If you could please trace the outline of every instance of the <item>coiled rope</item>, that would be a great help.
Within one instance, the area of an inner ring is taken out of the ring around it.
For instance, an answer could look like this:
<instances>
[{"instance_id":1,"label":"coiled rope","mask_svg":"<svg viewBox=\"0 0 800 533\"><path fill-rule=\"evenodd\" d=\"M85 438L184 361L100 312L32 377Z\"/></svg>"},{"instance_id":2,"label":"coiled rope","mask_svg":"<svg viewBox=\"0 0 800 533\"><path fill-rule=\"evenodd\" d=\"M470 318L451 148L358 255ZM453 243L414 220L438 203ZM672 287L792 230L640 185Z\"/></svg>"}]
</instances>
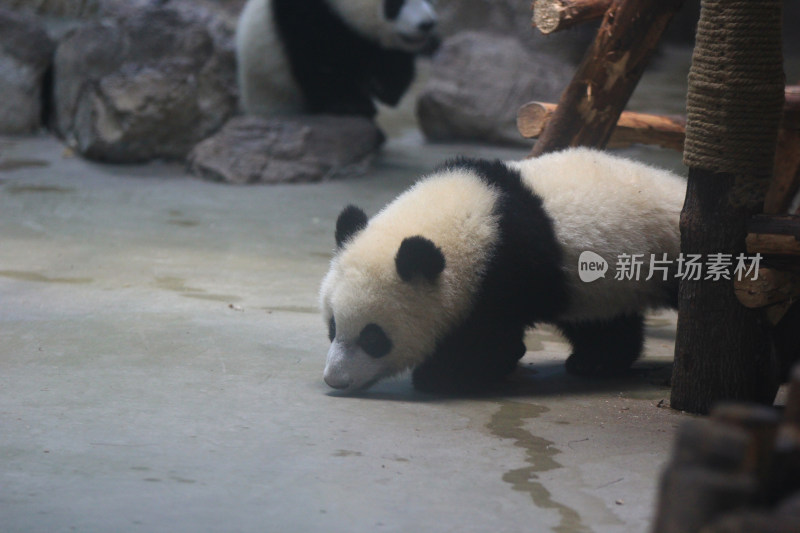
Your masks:
<instances>
[{"instance_id":1,"label":"coiled rope","mask_svg":"<svg viewBox=\"0 0 800 533\"><path fill-rule=\"evenodd\" d=\"M748 204L762 200L773 169L775 147L784 98L785 83L780 33L782 0L703 0L701 13L689 77L689 90L687 98L687 118L684 165L719 173L731 173L737 177L732 203Z\"/></svg>"}]
</instances>

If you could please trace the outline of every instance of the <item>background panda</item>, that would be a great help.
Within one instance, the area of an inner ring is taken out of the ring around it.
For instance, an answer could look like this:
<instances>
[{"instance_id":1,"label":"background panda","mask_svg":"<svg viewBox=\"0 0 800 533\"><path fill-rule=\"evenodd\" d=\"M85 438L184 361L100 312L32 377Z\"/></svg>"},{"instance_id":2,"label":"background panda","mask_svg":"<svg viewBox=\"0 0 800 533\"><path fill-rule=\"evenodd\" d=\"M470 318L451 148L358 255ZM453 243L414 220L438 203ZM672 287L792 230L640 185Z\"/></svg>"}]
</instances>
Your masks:
<instances>
[{"instance_id":1,"label":"background panda","mask_svg":"<svg viewBox=\"0 0 800 533\"><path fill-rule=\"evenodd\" d=\"M396 105L414 78L414 55L435 45L436 14L429 0L249 0L240 15L236 36L238 78L243 109L250 114L275 115L304 113L356 114L371 117L377 112L372 98L390 105Z\"/></svg>"},{"instance_id":2,"label":"background panda","mask_svg":"<svg viewBox=\"0 0 800 533\"><path fill-rule=\"evenodd\" d=\"M665 282L659 274L646 282L646 268L638 279L620 281L613 278L618 254L653 254L675 260L680 250L679 219L685 193L685 180L668 172L589 149L573 149L516 163L462 159L451 162L398 197L370 221L360 209L350 206L338 216L336 231L337 251L321 287L320 302L331 342L323 378L332 388L358 390L410 367L416 388L435 391L471 391L510 373L525 352L524 329L540 321L557 325L574 347L566 369L575 374L611 374L626 370L641 353L643 342L643 311L650 308L677 306L677 281L671 271ZM609 262L610 273L592 283L580 281L577 260L582 251L594 251Z\"/></svg>"}]
</instances>

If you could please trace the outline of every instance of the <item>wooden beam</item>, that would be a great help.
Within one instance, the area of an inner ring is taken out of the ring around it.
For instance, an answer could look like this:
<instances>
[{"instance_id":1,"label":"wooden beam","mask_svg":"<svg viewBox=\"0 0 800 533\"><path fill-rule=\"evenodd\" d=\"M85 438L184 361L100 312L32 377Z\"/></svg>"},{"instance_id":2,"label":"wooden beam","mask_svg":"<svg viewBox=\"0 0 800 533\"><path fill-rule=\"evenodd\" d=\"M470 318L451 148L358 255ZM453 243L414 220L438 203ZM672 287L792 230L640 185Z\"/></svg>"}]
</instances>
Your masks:
<instances>
[{"instance_id":1,"label":"wooden beam","mask_svg":"<svg viewBox=\"0 0 800 533\"><path fill-rule=\"evenodd\" d=\"M685 137L685 117L673 117L624 111L620 116L608 142L609 147L618 148L638 144L655 145L674 150L682 151ZM557 104L541 102L529 102L521 107L518 113L517 120L518 129L524 138L537 138L547 126L557 108Z\"/></svg>"},{"instance_id":2,"label":"wooden beam","mask_svg":"<svg viewBox=\"0 0 800 533\"><path fill-rule=\"evenodd\" d=\"M602 18L614 0L534 0L532 25L537 28L544 34L548 34L572 27L581 23Z\"/></svg>"},{"instance_id":3,"label":"wooden beam","mask_svg":"<svg viewBox=\"0 0 800 533\"><path fill-rule=\"evenodd\" d=\"M746 245L749 253L760 253L764 255L785 255L800 256L800 242L798 238L790 235L766 234L749 233L746 238Z\"/></svg>"},{"instance_id":4,"label":"wooden beam","mask_svg":"<svg viewBox=\"0 0 800 533\"><path fill-rule=\"evenodd\" d=\"M558 107L533 149L531 157L573 146L605 147L620 116L639 80L651 55L673 15L682 5L683 0L614 0L604 17L596 38L584 57L572 80L561 96Z\"/></svg>"},{"instance_id":5,"label":"wooden beam","mask_svg":"<svg viewBox=\"0 0 800 533\"><path fill-rule=\"evenodd\" d=\"M775 157L774 175L764 200L764 213L773 214L785 213L790 207L791 202L800 187L800 86L787 86L785 93L785 101L782 120Z\"/></svg>"},{"instance_id":6,"label":"wooden beam","mask_svg":"<svg viewBox=\"0 0 800 533\"><path fill-rule=\"evenodd\" d=\"M740 280L734 280L734 290L737 298L746 308L760 308L789 300L793 300L800 296L800 277L799 273L778 270L762 266L758 271L758 280L751 276Z\"/></svg>"},{"instance_id":7,"label":"wooden beam","mask_svg":"<svg viewBox=\"0 0 800 533\"><path fill-rule=\"evenodd\" d=\"M787 255L796 256L800 255L800 216L794 215L758 215L751 218L747 224L746 246L748 253L760 253L764 255Z\"/></svg>"}]
</instances>

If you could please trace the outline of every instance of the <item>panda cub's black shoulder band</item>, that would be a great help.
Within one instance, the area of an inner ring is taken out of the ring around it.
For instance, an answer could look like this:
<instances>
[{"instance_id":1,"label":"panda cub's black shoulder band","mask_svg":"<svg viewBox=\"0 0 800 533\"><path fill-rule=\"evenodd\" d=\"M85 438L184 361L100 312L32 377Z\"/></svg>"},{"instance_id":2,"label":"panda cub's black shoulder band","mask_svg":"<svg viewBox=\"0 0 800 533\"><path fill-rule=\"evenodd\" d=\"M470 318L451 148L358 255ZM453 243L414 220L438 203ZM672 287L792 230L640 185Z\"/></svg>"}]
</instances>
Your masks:
<instances>
[{"instance_id":1,"label":"panda cub's black shoulder band","mask_svg":"<svg viewBox=\"0 0 800 533\"><path fill-rule=\"evenodd\" d=\"M486 184L498 186L504 190L512 190L516 192L521 182L521 175L517 170L510 168L502 161L498 159L487 159L471 158L461 156L447 161L436 170L441 171L467 170L476 173Z\"/></svg>"},{"instance_id":2,"label":"panda cub's black shoulder band","mask_svg":"<svg viewBox=\"0 0 800 533\"><path fill-rule=\"evenodd\" d=\"M367 226L368 218L366 214L359 208L353 205L347 205L339 215L336 222L335 237L337 248L341 248L347 240Z\"/></svg>"}]
</instances>

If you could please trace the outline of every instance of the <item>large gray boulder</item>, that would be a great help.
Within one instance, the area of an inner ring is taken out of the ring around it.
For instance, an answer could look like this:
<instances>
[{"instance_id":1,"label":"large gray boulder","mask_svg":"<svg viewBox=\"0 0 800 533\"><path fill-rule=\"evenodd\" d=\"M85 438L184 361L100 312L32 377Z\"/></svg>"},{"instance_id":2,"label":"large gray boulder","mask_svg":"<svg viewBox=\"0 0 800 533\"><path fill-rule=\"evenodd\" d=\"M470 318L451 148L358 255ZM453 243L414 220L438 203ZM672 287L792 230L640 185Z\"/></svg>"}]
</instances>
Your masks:
<instances>
[{"instance_id":1,"label":"large gray boulder","mask_svg":"<svg viewBox=\"0 0 800 533\"><path fill-rule=\"evenodd\" d=\"M383 135L371 120L362 117L346 116L307 115L288 118L270 118L254 116L239 116L230 120L218 134L198 144L188 157L189 172L204 179L239 184L312 182L362 170L370 155L378 149L384 140Z\"/></svg>"},{"instance_id":2,"label":"large gray boulder","mask_svg":"<svg viewBox=\"0 0 800 533\"><path fill-rule=\"evenodd\" d=\"M51 63L55 46L38 20L33 16L0 8L0 134L22 134L33 133L40 128L42 119L43 81L46 72Z\"/></svg>"},{"instance_id":3,"label":"large gray boulder","mask_svg":"<svg viewBox=\"0 0 800 533\"><path fill-rule=\"evenodd\" d=\"M237 98L232 33L233 29L211 11L191 2L174 1L164 5L137 6L126 12L122 9L117 17L88 23L67 35L58 45L54 63L54 105L56 130L70 146L88 158L102 161L124 163L138 162L156 158L182 159L196 143L217 131L235 111Z\"/></svg>"},{"instance_id":4,"label":"large gray boulder","mask_svg":"<svg viewBox=\"0 0 800 533\"><path fill-rule=\"evenodd\" d=\"M572 76L572 68L552 55L529 51L518 39L476 32L462 32L446 40L433 60L431 75L419 93L416 111L420 127L427 138L433 141L470 141L509 145L531 145L530 141L521 137L516 126L516 114L520 106L532 100L556 101Z\"/></svg>"}]
</instances>

